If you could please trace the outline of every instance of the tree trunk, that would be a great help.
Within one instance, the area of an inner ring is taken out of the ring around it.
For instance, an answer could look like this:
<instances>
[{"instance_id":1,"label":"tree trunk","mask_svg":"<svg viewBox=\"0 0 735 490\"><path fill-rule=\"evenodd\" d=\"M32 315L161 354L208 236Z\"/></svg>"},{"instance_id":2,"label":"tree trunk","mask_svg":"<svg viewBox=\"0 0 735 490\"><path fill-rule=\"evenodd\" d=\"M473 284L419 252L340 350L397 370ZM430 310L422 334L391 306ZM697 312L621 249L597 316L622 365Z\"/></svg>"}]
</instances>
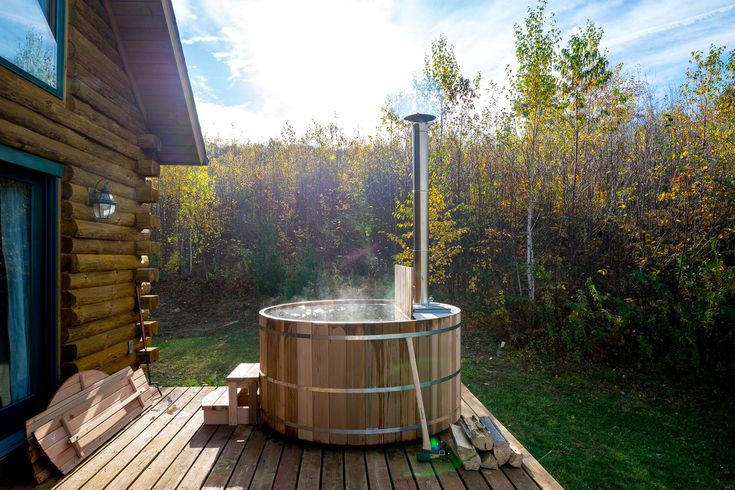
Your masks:
<instances>
[{"instance_id":1,"label":"tree trunk","mask_svg":"<svg viewBox=\"0 0 735 490\"><path fill-rule=\"evenodd\" d=\"M188 246L189 260L189 264L188 275L191 276L193 272L193 257L192 236L192 232L191 228L189 228L188 233Z\"/></svg>"},{"instance_id":2,"label":"tree trunk","mask_svg":"<svg viewBox=\"0 0 735 490\"><path fill-rule=\"evenodd\" d=\"M532 178L529 182L529 187L527 207L526 243L526 271L528 290L528 296L530 301L533 302L535 298L535 281L533 273L534 260L533 243L533 220L534 216L533 203L533 181Z\"/></svg>"}]
</instances>

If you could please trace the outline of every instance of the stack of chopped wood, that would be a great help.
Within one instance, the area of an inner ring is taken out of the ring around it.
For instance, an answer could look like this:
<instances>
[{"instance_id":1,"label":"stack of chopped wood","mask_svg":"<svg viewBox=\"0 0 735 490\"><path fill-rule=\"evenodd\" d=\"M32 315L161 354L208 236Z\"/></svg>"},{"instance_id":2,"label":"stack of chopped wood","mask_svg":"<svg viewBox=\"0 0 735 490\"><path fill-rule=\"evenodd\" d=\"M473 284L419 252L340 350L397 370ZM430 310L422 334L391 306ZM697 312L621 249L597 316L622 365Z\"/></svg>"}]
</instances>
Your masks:
<instances>
[{"instance_id":1,"label":"stack of chopped wood","mask_svg":"<svg viewBox=\"0 0 735 490\"><path fill-rule=\"evenodd\" d=\"M523 457L520 451L510 445L489 417L485 416L479 418L474 415L470 417L462 416L456 425L452 423L445 440L466 470L496 469L505 464L518 468L522 465Z\"/></svg>"}]
</instances>

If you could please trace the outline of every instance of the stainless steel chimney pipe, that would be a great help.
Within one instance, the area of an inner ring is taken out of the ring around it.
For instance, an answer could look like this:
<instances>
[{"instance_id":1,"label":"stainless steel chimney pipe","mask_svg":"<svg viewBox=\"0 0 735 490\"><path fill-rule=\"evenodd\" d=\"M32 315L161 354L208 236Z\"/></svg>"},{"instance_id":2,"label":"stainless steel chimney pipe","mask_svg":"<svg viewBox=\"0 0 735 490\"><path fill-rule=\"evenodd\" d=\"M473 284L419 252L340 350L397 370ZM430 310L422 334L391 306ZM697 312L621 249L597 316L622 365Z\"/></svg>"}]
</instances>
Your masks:
<instances>
[{"instance_id":1,"label":"stainless steel chimney pipe","mask_svg":"<svg viewBox=\"0 0 735 490\"><path fill-rule=\"evenodd\" d=\"M413 181L414 237L413 249L414 263L414 303L429 307L428 285L429 263L429 226L428 203L429 178L428 165L428 146L429 138L428 131L429 123L435 119L433 115L417 113L404 118L413 124L413 171L414 177Z\"/></svg>"}]
</instances>

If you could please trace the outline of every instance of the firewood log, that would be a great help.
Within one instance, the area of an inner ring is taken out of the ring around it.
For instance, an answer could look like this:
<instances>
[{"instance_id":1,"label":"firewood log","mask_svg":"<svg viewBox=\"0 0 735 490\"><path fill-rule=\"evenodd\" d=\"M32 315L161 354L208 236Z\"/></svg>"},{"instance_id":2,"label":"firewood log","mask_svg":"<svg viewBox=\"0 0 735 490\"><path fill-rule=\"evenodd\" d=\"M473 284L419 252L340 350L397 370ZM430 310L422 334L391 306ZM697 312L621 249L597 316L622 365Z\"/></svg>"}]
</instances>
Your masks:
<instances>
[{"instance_id":1,"label":"firewood log","mask_svg":"<svg viewBox=\"0 0 735 490\"><path fill-rule=\"evenodd\" d=\"M492 436L494 442L493 447L493 452L499 466L501 466L507 462L511 454L511 450L508 442L489 417L484 416L479 419Z\"/></svg>"},{"instance_id":2,"label":"firewood log","mask_svg":"<svg viewBox=\"0 0 735 490\"><path fill-rule=\"evenodd\" d=\"M462 428L454 424L450 424L450 431L445 433L445 442L452 450L457 457L461 462L465 470L479 470L481 465L481 461L479 456L471 443L467 438Z\"/></svg>"},{"instance_id":3,"label":"firewood log","mask_svg":"<svg viewBox=\"0 0 735 490\"><path fill-rule=\"evenodd\" d=\"M511 453L508 462L509 465L516 468L521 468L523 461L523 457L522 453L515 449L511 447Z\"/></svg>"},{"instance_id":4,"label":"firewood log","mask_svg":"<svg viewBox=\"0 0 735 490\"><path fill-rule=\"evenodd\" d=\"M478 455L480 456L481 462L481 468L485 469L489 469L496 470L499 468L497 460L492 452L493 451L478 451Z\"/></svg>"},{"instance_id":5,"label":"firewood log","mask_svg":"<svg viewBox=\"0 0 735 490\"><path fill-rule=\"evenodd\" d=\"M476 449L484 451L488 451L492 449L493 445L493 440L491 435L487 432L482 424L477 423L470 417L461 416L460 425Z\"/></svg>"}]
</instances>

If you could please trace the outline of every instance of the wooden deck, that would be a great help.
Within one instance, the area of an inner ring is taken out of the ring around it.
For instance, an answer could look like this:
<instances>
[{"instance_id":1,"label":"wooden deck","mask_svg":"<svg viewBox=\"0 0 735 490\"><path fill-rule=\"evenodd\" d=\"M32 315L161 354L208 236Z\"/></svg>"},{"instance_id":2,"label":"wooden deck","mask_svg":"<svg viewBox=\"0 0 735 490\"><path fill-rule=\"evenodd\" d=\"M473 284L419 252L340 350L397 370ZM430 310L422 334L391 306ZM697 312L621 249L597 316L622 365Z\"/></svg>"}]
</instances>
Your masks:
<instances>
[{"instance_id":1,"label":"wooden deck","mask_svg":"<svg viewBox=\"0 0 735 490\"><path fill-rule=\"evenodd\" d=\"M524 466L519 469L504 467L500 470L467 471L454 468L450 462L417 463L415 455L420 448L420 442L363 448L344 448L309 444L285 439L265 428L241 425L235 427L202 425L201 400L213 387L168 388L163 391L164 397L55 486L60 489L101 488L227 488L278 489L295 488L311 490L318 488L331 489L375 488L382 489L427 488L462 489L532 489L561 487L500 423L496 422L509 441L524 452ZM492 416L464 385L462 413Z\"/></svg>"}]
</instances>

